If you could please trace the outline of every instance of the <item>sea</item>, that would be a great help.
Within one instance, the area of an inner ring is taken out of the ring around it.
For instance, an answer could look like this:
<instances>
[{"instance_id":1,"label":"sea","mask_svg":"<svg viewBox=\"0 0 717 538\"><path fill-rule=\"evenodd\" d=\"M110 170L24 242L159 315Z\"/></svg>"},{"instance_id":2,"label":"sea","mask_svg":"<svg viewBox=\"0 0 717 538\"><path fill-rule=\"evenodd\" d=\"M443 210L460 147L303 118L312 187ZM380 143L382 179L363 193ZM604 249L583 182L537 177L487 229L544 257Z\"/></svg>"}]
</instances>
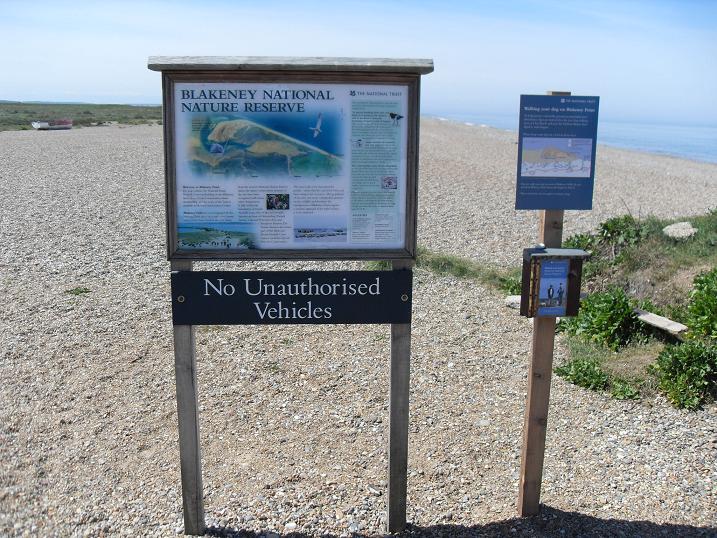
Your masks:
<instances>
[{"instance_id":1,"label":"sea","mask_svg":"<svg viewBox=\"0 0 717 538\"><path fill-rule=\"evenodd\" d=\"M673 156L701 162L717 163L717 126L691 125L682 125L662 123L647 123L605 120L598 119L598 143L616 147ZM472 113L462 114L437 114L425 113L428 117L441 118L479 126L483 125L518 132L518 114L476 114Z\"/></svg>"}]
</instances>

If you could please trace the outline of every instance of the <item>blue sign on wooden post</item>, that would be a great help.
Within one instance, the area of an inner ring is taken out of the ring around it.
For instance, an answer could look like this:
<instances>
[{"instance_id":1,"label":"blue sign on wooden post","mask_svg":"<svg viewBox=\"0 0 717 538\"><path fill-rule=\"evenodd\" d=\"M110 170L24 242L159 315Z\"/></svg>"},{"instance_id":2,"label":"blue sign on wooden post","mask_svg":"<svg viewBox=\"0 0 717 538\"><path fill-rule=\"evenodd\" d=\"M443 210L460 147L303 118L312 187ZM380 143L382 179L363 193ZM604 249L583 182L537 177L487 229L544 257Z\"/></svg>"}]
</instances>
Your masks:
<instances>
[{"instance_id":1,"label":"blue sign on wooden post","mask_svg":"<svg viewBox=\"0 0 717 538\"><path fill-rule=\"evenodd\" d=\"M568 209L592 209L599 98L594 96L548 95L521 95L520 104L516 204L515 209L561 210Z\"/></svg>"}]
</instances>

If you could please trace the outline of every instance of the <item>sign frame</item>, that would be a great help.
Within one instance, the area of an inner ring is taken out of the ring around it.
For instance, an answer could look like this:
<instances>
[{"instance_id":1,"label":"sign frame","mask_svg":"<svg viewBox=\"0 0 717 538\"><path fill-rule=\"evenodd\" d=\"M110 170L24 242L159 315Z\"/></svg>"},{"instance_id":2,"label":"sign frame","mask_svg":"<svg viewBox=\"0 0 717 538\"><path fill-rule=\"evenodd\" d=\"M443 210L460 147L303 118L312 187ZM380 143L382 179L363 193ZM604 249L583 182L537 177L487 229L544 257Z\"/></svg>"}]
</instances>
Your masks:
<instances>
[{"instance_id":1,"label":"sign frame","mask_svg":"<svg viewBox=\"0 0 717 538\"><path fill-rule=\"evenodd\" d=\"M520 314L528 318L543 317L569 317L578 315L580 303L580 292L583 260L587 259L590 254L582 249L544 248L538 247L523 249L522 280ZM568 262L564 278L565 284L564 295L566 300L561 313L545 313L539 302L539 294L541 286L541 281L544 277L545 264L558 261Z\"/></svg>"},{"instance_id":2,"label":"sign frame","mask_svg":"<svg viewBox=\"0 0 717 538\"><path fill-rule=\"evenodd\" d=\"M150 57L150 69L162 70L165 162L167 260L381 260L415 259L417 234L417 209L418 139L420 108L420 75L433 70L422 63L419 67L399 68L390 65L346 65L314 66L283 64L263 64L256 68L252 64L240 70L210 68L200 63L194 65L195 69L189 69L189 65L180 65L178 69L170 69L165 65L155 65ZM178 247L177 226L177 175L176 164L177 142L175 138L175 84L186 83L302 83L382 85L405 86L408 92L406 122L407 129L404 243L403 248L388 248L246 249L226 251L221 249L183 250Z\"/></svg>"}]
</instances>

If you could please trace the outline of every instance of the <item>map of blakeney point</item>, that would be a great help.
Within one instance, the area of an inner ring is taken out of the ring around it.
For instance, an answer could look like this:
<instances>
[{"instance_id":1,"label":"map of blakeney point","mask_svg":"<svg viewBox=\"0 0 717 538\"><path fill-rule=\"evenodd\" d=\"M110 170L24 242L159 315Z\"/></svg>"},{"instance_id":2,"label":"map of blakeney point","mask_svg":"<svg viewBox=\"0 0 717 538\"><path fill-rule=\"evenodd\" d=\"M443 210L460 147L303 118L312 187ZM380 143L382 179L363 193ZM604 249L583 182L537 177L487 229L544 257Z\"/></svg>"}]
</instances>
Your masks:
<instances>
[{"instance_id":1,"label":"map of blakeney point","mask_svg":"<svg viewBox=\"0 0 717 538\"><path fill-rule=\"evenodd\" d=\"M521 176L581 178L589 178L591 173L592 153L592 139L586 138L556 138L524 137L522 147Z\"/></svg>"},{"instance_id":2,"label":"map of blakeney point","mask_svg":"<svg viewBox=\"0 0 717 538\"><path fill-rule=\"evenodd\" d=\"M188 158L191 171L199 175L211 174L238 177L266 177L279 176L302 177L320 176L325 177L337 176L341 174L343 159L339 156L248 119L241 118L229 119L224 116L218 119L207 115L199 127L193 122L192 134L189 139Z\"/></svg>"}]
</instances>

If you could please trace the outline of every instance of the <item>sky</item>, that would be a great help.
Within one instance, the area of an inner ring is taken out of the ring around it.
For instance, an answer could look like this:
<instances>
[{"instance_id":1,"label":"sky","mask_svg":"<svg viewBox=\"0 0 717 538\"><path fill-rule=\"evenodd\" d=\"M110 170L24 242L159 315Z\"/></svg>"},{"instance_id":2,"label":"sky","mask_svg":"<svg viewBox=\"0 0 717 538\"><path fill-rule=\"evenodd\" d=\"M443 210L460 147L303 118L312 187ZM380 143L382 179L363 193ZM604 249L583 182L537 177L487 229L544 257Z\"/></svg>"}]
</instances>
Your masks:
<instances>
[{"instance_id":1,"label":"sky","mask_svg":"<svg viewBox=\"0 0 717 538\"><path fill-rule=\"evenodd\" d=\"M717 1L674 0L620 1L515 0L510 2L431 0L397 1L278 1L266 0L144 1L0 1L0 99L30 101L71 101L101 103L161 103L161 75L147 69L147 58L154 55L285 56L331 56L433 58L436 70L422 80L422 113L436 114L517 114L519 94L541 94L548 90L566 90L578 95L601 96L601 118L612 120L717 125Z\"/></svg>"}]
</instances>

